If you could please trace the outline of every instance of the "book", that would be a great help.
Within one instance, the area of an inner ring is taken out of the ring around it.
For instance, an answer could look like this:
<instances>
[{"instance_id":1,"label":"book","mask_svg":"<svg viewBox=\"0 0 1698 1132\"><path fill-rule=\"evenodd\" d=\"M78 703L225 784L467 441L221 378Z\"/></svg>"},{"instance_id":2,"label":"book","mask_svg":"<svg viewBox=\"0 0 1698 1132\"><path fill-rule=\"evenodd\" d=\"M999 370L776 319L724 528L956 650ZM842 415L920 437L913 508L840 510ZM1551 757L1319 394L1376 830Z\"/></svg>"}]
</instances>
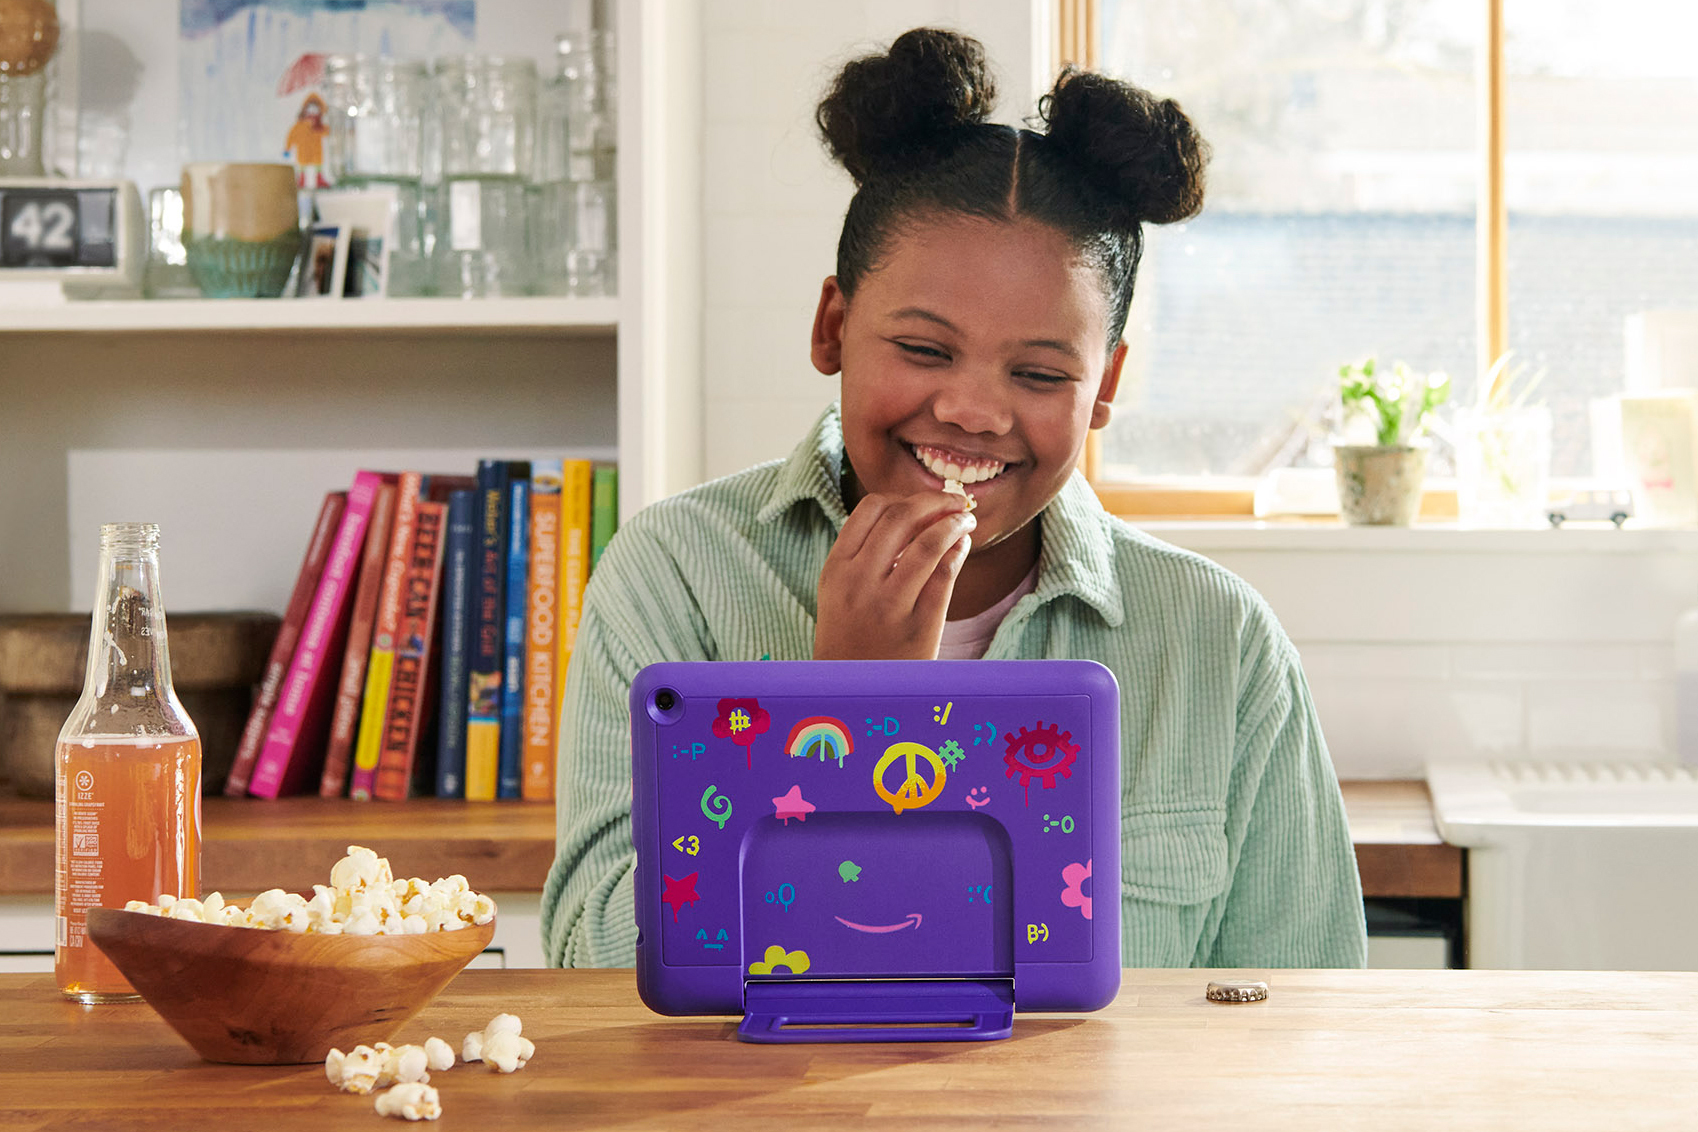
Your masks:
<instances>
[{"instance_id":1,"label":"book","mask_svg":"<svg viewBox=\"0 0 1698 1132\"><path fill-rule=\"evenodd\" d=\"M347 789L350 763L358 725L368 659L392 531L397 485L386 480L380 485L374 500L354 596L349 630L338 681L319 792L322 797L340 798Z\"/></svg>"},{"instance_id":2,"label":"book","mask_svg":"<svg viewBox=\"0 0 1698 1132\"><path fill-rule=\"evenodd\" d=\"M502 721L498 767L497 798L514 799L521 795L524 739L523 719L529 585L530 465L526 462L510 462L506 505L507 547L502 676Z\"/></svg>"},{"instance_id":3,"label":"book","mask_svg":"<svg viewBox=\"0 0 1698 1132\"><path fill-rule=\"evenodd\" d=\"M334 659L340 656L348 625L354 578L372 507L381 478L377 472L361 471L356 476L286 676L249 785L249 794L268 799L295 792L316 777L320 764L311 756L322 754L329 721L330 693L334 691Z\"/></svg>"},{"instance_id":4,"label":"book","mask_svg":"<svg viewBox=\"0 0 1698 1132\"><path fill-rule=\"evenodd\" d=\"M530 586L526 630L521 797L527 800L552 800L555 769L558 699L555 670L559 651L557 625L559 608L561 496L563 461L554 459L533 462L531 485Z\"/></svg>"},{"instance_id":5,"label":"book","mask_svg":"<svg viewBox=\"0 0 1698 1132\"><path fill-rule=\"evenodd\" d=\"M465 782L465 797L469 800L495 800L497 787L501 727L505 613L506 539L505 507L508 472L507 461L486 459L479 462L477 529L478 546L475 627L468 663L468 701Z\"/></svg>"},{"instance_id":6,"label":"book","mask_svg":"<svg viewBox=\"0 0 1698 1132\"><path fill-rule=\"evenodd\" d=\"M595 465L593 481L591 553L590 565L592 571L616 530L618 513L617 486L617 467L609 464Z\"/></svg>"},{"instance_id":7,"label":"book","mask_svg":"<svg viewBox=\"0 0 1698 1132\"><path fill-rule=\"evenodd\" d=\"M561 502L562 514L560 605L559 651L556 674L556 703L564 704L564 683L581 616L584 591L590 568L592 521L593 463L586 459L568 459L563 461Z\"/></svg>"},{"instance_id":8,"label":"book","mask_svg":"<svg viewBox=\"0 0 1698 1132\"><path fill-rule=\"evenodd\" d=\"M225 795L233 797L245 797L279 693L348 498L347 491L337 490L325 494L305 554L240 738L225 787Z\"/></svg>"},{"instance_id":9,"label":"book","mask_svg":"<svg viewBox=\"0 0 1698 1132\"><path fill-rule=\"evenodd\" d=\"M358 800L370 800L374 785L395 654L395 642L401 616L405 578L424 478L417 472L404 472L398 479L394 517L365 677L365 684L349 785L349 796Z\"/></svg>"},{"instance_id":10,"label":"book","mask_svg":"<svg viewBox=\"0 0 1698 1132\"><path fill-rule=\"evenodd\" d=\"M405 800L409 795L420 737L426 726L433 672L431 663L439 598L446 504L427 500L418 503L413 537L407 557L402 610L395 641L393 665L373 794L383 800Z\"/></svg>"},{"instance_id":11,"label":"book","mask_svg":"<svg viewBox=\"0 0 1698 1132\"><path fill-rule=\"evenodd\" d=\"M478 578L473 566L477 551L475 490L456 490L448 496L440 620L443 633L440 679L436 795L447 798L463 798L466 743L468 658L473 634L474 587Z\"/></svg>"}]
</instances>

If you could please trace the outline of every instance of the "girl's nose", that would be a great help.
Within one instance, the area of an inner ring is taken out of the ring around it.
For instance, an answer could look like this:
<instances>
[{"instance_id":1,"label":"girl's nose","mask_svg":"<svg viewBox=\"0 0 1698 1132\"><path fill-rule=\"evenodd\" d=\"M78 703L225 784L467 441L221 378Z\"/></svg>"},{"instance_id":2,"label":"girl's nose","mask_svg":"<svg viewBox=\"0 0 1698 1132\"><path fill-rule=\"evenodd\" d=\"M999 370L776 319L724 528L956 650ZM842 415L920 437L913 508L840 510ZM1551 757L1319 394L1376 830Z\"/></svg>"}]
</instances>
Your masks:
<instances>
[{"instance_id":1,"label":"girl's nose","mask_svg":"<svg viewBox=\"0 0 1698 1132\"><path fill-rule=\"evenodd\" d=\"M1013 414L1009 383L1000 372L989 370L958 370L943 382L933 399L933 412L936 420L975 434L1003 435L1012 430Z\"/></svg>"}]
</instances>

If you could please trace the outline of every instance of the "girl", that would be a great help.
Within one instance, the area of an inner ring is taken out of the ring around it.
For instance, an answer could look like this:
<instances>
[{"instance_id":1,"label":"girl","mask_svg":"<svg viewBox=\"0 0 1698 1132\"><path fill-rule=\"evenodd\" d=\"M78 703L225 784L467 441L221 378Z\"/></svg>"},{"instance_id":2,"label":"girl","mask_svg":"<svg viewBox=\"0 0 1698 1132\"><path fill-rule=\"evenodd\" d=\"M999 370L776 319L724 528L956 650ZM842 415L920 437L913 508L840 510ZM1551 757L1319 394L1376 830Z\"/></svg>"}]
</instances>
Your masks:
<instances>
[{"instance_id":1,"label":"girl","mask_svg":"<svg viewBox=\"0 0 1698 1132\"><path fill-rule=\"evenodd\" d=\"M979 43L951 32L920 28L843 69L816 113L827 147L858 184L814 320L811 360L824 375L841 375L841 398L790 457L687 491L643 511L609 545L587 591L563 706L557 855L542 902L545 945L551 963L630 966L634 956L628 691L636 671L652 661L960 657L1095 659L1113 670L1121 688L1123 785L1123 963L1128 966L1360 966L1365 954L1362 898L1341 801L1295 650L1263 602L1244 582L1206 560L1147 537L1107 514L1075 468L1088 430L1106 425L1127 346L1121 341L1146 222L1177 222L1200 209L1206 149L1177 105L1101 75L1066 73L1040 105L1043 133L987 123L994 92ZM973 501L942 489L958 480Z\"/></svg>"}]
</instances>

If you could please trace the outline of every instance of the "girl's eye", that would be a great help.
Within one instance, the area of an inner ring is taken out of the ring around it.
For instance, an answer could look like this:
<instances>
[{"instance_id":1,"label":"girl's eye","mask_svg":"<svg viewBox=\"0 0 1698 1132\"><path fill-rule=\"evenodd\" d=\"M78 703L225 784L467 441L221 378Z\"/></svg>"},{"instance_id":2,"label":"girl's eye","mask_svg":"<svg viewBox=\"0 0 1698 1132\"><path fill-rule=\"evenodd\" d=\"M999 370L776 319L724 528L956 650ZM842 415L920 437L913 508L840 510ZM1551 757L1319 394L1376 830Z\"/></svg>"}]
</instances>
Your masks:
<instances>
[{"instance_id":1,"label":"girl's eye","mask_svg":"<svg viewBox=\"0 0 1698 1132\"><path fill-rule=\"evenodd\" d=\"M1042 385L1051 386L1064 384L1070 382L1071 378L1065 374L1043 371L1016 371L1017 377Z\"/></svg>"},{"instance_id":2,"label":"girl's eye","mask_svg":"<svg viewBox=\"0 0 1698 1132\"><path fill-rule=\"evenodd\" d=\"M937 348L918 344L898 341L894 344L906 354L916 357L929 359L946 360L948 356L945 352Z\"/></svg>"}]
</instances>

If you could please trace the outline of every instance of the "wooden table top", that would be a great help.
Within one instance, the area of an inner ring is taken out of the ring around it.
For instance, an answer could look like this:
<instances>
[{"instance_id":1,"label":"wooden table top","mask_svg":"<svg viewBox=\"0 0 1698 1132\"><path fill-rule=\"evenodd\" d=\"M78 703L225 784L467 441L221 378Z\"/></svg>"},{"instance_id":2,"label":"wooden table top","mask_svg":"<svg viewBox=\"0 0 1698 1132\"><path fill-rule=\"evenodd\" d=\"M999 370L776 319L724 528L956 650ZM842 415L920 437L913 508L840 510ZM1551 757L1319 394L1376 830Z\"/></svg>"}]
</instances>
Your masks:
<instances>
[{"instance_id":1,"label":"wooden table top","mask_svg":"<svg viewBox=\"0 0 1698 1132\"><path fill-rule=\"evenodd\" d=\"M486 892L541 892L554 855L554 804L517 802L471 803L430 798L399 804L299 797L266 801L212 797L203 801L203 890L248 895L274 886L301 892L323 881L351 842L370 846L389 858L398 875L436 877L459 873ZM1443 843L1436 830L1425 784L1418 781L1355 781L1342 785L1365 892L1367 896L1458 897L1462 895L1462 849ZM52 893L53 818L51 802L0 798L0 894Z\"/></svg>"},{"instance_id":2,"label":"wooden table top","mask_svg":"<svg viewBox=\"0 0 1698 1132\"><path fill-rule=\"evenodd\" d=\"M1118 999L1104 1011L1084 1016L1018 1015L1012 1038L997 1042L762 1046L737 1042L730 1019L660 1018L639 1004L631 971L474 971L463 972L396 1040L458 1039L502 1011L518 1014L538 1050L530 1065L508 1077L468 1064L432 1076L444 1110L436 1128L516 1131L602 1128L777 1132L845 1128L1091 1128L1280 1130L1535 1129L1542 1132L1698 1128L1698 1094L1686 1087L1698 1045L1698 973L1281 971L1232 973L1269 982L1267 1002L1229 1005L1205 1002L1206 970L1128 970ZM244 1067L205 1063L146 1005L78 1007L61 1000L46 976L0 975L0 1126L14 1132L151 1129L377 1130L373 1098L335 1092L318 1066Z\"/></svg>"}]
</instances>

